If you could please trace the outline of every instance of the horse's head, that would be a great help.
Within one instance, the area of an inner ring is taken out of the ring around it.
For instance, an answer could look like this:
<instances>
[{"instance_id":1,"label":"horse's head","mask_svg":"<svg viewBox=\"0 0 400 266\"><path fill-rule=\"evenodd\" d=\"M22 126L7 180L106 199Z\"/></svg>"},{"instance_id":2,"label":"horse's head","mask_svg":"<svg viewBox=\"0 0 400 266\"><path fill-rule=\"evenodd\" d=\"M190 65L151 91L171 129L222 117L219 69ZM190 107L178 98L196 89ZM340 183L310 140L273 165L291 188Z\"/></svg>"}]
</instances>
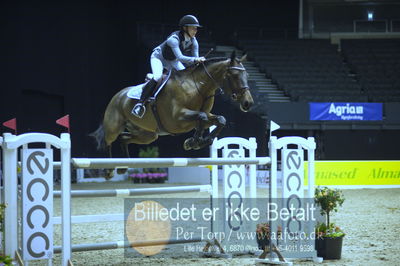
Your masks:
<instances>
[{"instance_id":1,"label":"horse's head","mask_svg":"<svg viewBox=\"0 0 400 266\"><path fill-rule=\"evenodd\" d=\"M251 107L254 103L248 84L248 74L242 63L246 58L246 54L241 59L236 58L236 54L233 50L227 70L225 78L224 91L231 96L233 100L240 103L241 110L245 112L249 111Z\"/></svg>"}]
</instances>

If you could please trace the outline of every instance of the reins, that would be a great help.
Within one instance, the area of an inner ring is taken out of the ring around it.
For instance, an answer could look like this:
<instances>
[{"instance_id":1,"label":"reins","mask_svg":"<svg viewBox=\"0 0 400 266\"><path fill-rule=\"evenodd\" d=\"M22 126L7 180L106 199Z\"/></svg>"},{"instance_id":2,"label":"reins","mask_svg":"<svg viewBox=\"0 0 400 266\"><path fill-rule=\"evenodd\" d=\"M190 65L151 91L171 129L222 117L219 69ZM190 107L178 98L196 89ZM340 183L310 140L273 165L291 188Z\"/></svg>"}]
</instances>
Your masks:
<instances>
[{"instance_id":1,"label":"reins","mask_svg":"<svg viewBox=\"0 0 400 266\"><path fill-rule=\"evenodd\" d=\"M201 64L204 70L207 75L214 83L217 86L216 93L213 94L208 96L203 96L197 83L192 70L191 74L197 91L200 96L203 97L203 102L201 107L200 110L203 111L204 106L208 100L215 97L215 96L224 94L222 87L217 81L211 74L208 70L204 62L198 63ZM227 72L231 70L246 71L246 70L242 65L240 66L233 66L227 67L226 73ZM212 49L205 55L207 56L212 50ZM249 88L244 88L244 90L248 89Z\"/></svg>"},{"instance_id":2,"label":"reins","mask_svg":"<svg viewBox=\"0 0 400 266\"><path fill-rule=\"evenodd\" d=\"M199 63L202 65L206 73L211 80L217 85L217 89L216 89L218 92L208 96L204 97L201 92L195 79L192 71L192 78L193 80L197 91L200 96L203 97L203 101L200 111L203 111L203 109L206 103L209 99L213 98L218 95L222 95L223 94L223 90L219 84L208 71L206 66L205 66L204 62Z\"/></svg>"},{"instance_id":3,"label":"reins","mask_svg":"<svg viewBox=\"0 0 400 266\"><path fill-rule=\"evenodd\" d=\"M205 98L204 101L205 102L210 98L215 97L215 96L224 94L222 87L219 84L213 77L209 72L207 68L204 63L201 63L204 69L204 70L207 75L217 86L218 93L216 93ZM230 70L247 71L246 70L244 67L235 66L231 66L227 68L227 73ZM195 81L196 87L196 88L198 91L200 95L202 95L201 94L196 82ZM244 90L247 90L249 88L244 88Z\"/></svg>"}]
</instances>

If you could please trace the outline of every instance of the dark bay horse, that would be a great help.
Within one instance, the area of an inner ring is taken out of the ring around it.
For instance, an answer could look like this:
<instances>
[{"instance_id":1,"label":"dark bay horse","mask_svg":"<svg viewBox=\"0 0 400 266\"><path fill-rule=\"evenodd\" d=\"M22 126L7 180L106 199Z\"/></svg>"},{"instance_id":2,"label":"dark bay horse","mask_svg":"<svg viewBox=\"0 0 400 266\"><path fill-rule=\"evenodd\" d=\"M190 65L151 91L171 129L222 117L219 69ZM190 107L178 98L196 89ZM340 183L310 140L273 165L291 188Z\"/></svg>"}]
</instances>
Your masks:
<instances>
[{"instance_id":1,"label":"dark bay horse","mask_svg":"<svg viewBox=\"0 0 400 266\"><path fill-rule=\"evenodd\" d=\"M91 134L96 139L99 149L108 147L111 155L111 145L119 136L126 149L129 143L148 144L154 141L161 135L185 133L195 129L193 137L186 139L184 145L184 150L199 149L211 144L213 140L222 130L226 122L224 117L210 113L214 103L214 97L217 90L222 87L225 93L231 96L233 100L239 102L241 110L247 112L254 103L247 82L248 75L242 63L246 56L237 59L234 51L230 58L209 58L202 64L191 66L184 70L173 72L167 83L158 95L156 101L147 105L147 110L143 118L138 118L130 113L136 101L127 97L128 87L120 91L112 98L106 109L103 122L97 130ZM217 127L203 138L203 132L213 125ZM156 108L150 108L150 104L154 104Z\"/></svg>"}]
</instances>

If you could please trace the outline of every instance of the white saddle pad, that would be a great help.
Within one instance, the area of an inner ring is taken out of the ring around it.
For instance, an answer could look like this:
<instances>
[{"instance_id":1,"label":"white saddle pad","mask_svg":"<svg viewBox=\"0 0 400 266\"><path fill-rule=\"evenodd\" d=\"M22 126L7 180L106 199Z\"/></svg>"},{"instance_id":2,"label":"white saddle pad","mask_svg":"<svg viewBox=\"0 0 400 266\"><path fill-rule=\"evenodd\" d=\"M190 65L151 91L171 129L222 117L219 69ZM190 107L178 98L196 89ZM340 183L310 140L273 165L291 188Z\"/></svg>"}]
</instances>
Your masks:
<instances>
[{"instance_id":1,"label":"white saddle pad","mask_svg":"<svg viewBox=\"0 0 400 266\"><path fill-rule=\"evenodd\" d=\"M149 81L146 82L135 86L127 87L130 88L127 93L127 97L139 100L141 96L143 89L144 85ZM171 71L168 72L167 77L160 86L154 95L154 98L156 98L159 93L167 82L168 81L171 74ZM148 75L147 79L150 78L150 79L153 77Z\"/></svg>"},{"instance_id":2,"label":"white saddle pad","mask_svg":"<svg viewBox=\"0 0 400 266\"><path fill-rule=\"evenodd\" d=\"M147 83L143 83L138 85L129 87L130 88L127 93L127 96L130 98L139 100L141 96L143 90L143 86Z\"/></svg>"}]
</instances>

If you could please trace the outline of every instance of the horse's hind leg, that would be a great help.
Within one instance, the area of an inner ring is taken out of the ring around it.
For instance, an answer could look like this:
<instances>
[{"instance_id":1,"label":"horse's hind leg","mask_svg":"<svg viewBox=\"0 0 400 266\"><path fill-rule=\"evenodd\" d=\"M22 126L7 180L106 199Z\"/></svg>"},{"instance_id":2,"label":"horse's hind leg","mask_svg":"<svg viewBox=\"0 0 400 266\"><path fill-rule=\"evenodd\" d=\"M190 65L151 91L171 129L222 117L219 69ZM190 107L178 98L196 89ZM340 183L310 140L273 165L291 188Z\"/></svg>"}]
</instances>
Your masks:
<instances>
[{"instance_id":1,"label":"horse's hind leg","mask_svg":"<svg viewBox=\"0 0 400 266\"><path fill-rule=\"evenodd\" d=\"M130 143L141 144L147 144L151 143L156 140L158 136L156 133L148 131L143 130L131 125L130 127L128 124L128 128L132 133L125 132L120 136L121 146L125 151L128 157L129 157L129 153L128 146ZM116 170L118 174L123 174L128 170L125 168L120 168Z\"/></svg>"},{"instance_id":2,"label":"horse's hind leg","mask_svg":"<svg viewBox=\"0 0 400 266\"><path fill-rule=\"evenodd\" d=\"M106 169L105 172L105 179L107 180L111 179L114 175L114 170L110 169ZM112 144L108 145L108 148L109 158L112 158L112 145L110 145Z\"/></svg>"},{"instance_id":3,"label":"horse's hind leg","mask_svg":"<svg viewBox=\"0 0 400 266\"><path fill-rule=\"evenodd\" d=\"M104 130L104 138L107 146L109 150L109 154L110 158L112 157L111 146L112 143L117 139L119 135L124 129L124 119L122 115L116 109L109 106L108 107L104 116L103 124ZM113 177L114 173L114 171L110 169L106 170L106 179L109 179Z\"/></svg>"},{"instance_id":4,"label":"horse's hind leg","mask_svg":"<svg viewBox=\"0 0 400 266\"><path fill-rule=\"evenodd\" d=\"M125 154L127 158L130 158L130 152L129 154L128 144L125 139L130 139L131 137L131 133L127 132L122 132L119 137L121 148L121 149Z\"/></svg>"},{"instance_id":5,"label":"horse's hind leg","mask_svg":"<svg viewBox=\"0 0 400 266\"><path fill-rule=\"evenodd\" d=\"M149 144L153 142L158 138L158 134L154 132L152 132L137 128L133 129L134 128L129 129L131 133L125 133L121 135L120 139L123 144L123 145L127 147L127 145L132 143L139 144Z\"/></svg>"},{"instance_id":6,"label":"horse's hind leg","mask_svg":"<svg viewBox=\"0 0 400 266\"><path fill-rule=\"evenodd\" d=\"M128 136L130 136L130 133L126 132L122 132L120 136L120 143L121 149L125 154L127 158L130 158L130 154L129 152L128 145L124 139L125 138ZM124 174L126 173L128 169L126 168L118 168L116 169L118 174Z\"/></svg>"},{"instance_id":7,"label":"horse's hind leg","mask_svg":"<svg viewBox=\"0 0 400 266\"><path fill-rule=\"evenodd\" d=\"M122 118L123 117L119 117L114 120L107 120L107 122L105 117L103 124L105 132L105 141L107 146L111 146L111 145L118 137L123 130L124 128L124 122Z\"/></svg>"},{"instance_id":8,"label":"horse's hind leg","mask_svg":"<svg viewBox=\"0 0 400 266\"><path fill-rule=\"evenodd\" d=\"M130 158L130 154L129 152L128 145L124 143L121 143L121 149L124 151L127 158Z\"/></svg>"}]
</instances>

